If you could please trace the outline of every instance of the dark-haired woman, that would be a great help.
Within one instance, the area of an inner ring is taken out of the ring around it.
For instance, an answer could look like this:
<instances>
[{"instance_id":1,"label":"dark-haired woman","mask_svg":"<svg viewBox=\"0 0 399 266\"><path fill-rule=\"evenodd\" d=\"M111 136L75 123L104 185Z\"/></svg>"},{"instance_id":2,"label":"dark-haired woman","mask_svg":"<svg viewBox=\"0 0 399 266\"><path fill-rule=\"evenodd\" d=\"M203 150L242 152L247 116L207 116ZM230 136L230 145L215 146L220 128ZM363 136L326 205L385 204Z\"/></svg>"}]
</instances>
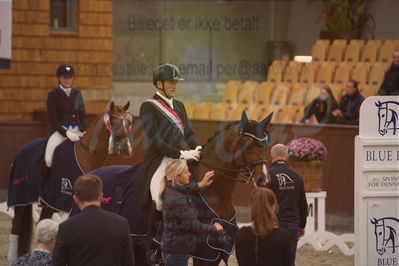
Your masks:
<instances>
[{"instance_id":1,"label":"dark-haired woman","mask_svg":"<svg viewBox=\"0 0 399 266\"><path fill-rule=\"evenodd\" d=\"M350 80L346 85L345 90L345 95L341 97L340 103L338 108L331 113L335 118L335 123L339 124L354 125L359 125L359 119L360 107L364 99L364 98L360 93L358 87L358 82L354 80Z\"/></svg>"},{"instance_id":2,"label":"dark-haired woman","mask_svg":"<svg viewBox=\"0 0 399 266\"><path fill-rule=\"evenodd\" d=\"M237 234L236 245L236 255L239 266L286 266L291 265L292 256L291 253L291 242L289 233L283 229L278 227L278 222L275 212L277 207L276 202L276 198L274 194L270 189L264 188L257 188L250 195L251 222L251 226L244 227L240 228Z\"/></svg>"}]
</instances>

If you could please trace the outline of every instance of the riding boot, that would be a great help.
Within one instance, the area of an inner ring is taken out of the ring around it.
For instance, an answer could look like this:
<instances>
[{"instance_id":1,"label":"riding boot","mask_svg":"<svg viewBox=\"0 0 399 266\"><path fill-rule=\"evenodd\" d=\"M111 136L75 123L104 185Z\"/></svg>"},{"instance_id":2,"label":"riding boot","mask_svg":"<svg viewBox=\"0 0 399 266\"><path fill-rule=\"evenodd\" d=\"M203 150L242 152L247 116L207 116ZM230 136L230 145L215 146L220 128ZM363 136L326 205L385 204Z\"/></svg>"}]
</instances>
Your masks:
<instances>
[{"instance_id":1,"label":"riding boot","mask_svg":"<svg viewBox=\"0 0 399 266\"><path fill-rule=\"evenodd\" d=\"M18 247L18 240L19 236L14 234L10 234L9 237L9 248L7 256L7 259L10 264L10 265L16 260L18 256L17 257Z\"/></svg>"},{"instance_id":2,"label":"riding boot","mask_svg":"<svg viewBox=\"0 0 399 266\"><path fill-rule=\"evenodd\" d=\"M44 192L45 185L47 184L49 177L49 175L51 167L48 167L44 162L43 164L40 177L39 186L40 184L39 190L40 188L40 193Z\"/></svg>"},{"instance_id":3,"label":"riding boot","mask_svg":"<svg viewBox=\"0 0 399 266\"><path fill-rule=\"evenodd\" d=\"M157 226L162 220L162 212L157 210L155 201L153 201L150 215L148 225L146 243L146 251L147 263L151 265L155 264L159 264L163 263L163 262L159 246L160 245L153 240L153 239L155 235L157 232Z\"/></svg>"}]
</instances>

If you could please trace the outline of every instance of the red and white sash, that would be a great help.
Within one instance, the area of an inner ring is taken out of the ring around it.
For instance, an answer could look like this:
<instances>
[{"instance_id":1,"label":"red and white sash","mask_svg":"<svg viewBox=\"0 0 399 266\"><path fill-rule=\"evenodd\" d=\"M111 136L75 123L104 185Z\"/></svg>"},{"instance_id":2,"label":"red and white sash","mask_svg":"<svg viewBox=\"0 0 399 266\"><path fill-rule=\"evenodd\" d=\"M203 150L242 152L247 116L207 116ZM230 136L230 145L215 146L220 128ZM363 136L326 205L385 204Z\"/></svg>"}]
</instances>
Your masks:
<instances>
[{"instance_id":1,"label":"red and white sash","mask_svg":"<svg viewBox=\"0 0 399 266\"><path fill-rule=\"evenodd\" d=\"M144 102L148 102L154 105L157 109L161 111L166 118L181 131L182 135L184 135L184 123L182 119L180 118L179 114L169 107L165 102L160 99L156 99L150 98L152 99L148 99Z\"/></svg>"}]
</instances>

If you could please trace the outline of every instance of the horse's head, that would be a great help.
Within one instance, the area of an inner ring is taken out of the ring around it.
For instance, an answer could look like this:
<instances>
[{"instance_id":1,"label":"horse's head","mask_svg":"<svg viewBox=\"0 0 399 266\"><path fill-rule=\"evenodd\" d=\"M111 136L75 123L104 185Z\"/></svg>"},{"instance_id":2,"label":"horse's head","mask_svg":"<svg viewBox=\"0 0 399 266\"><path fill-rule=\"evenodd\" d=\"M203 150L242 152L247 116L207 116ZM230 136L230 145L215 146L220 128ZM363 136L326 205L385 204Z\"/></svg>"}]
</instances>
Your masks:
<instances>
[{"instance_id":1,"label":"horse's head","mask_svg":"<svg viewBox=\"0 0 399 266\"><path fill-rule=\"evenodd\" d=\"M387 132L386 124L387 120L387 108L384 108L383 105L385 103L381 103L381 101L376 101L378 102L375 102L376 107L378 107L378 111L379 125L378 130L380 134L380 135L384 136Z\"/></svg>"},{"instance_id":2,"label":"horse's head","mask_svg":"<svg viewBox=\"0 0 399 266\"><path fill-rule=\"evenodd\" d=\"M374 218L373 219L369 221L375 226L376 247L376 250L378 254L383 255L386 251L385 244L384 246L385 234L385 228L384 224L383 219L376 220L378 219Z\"/></svg>"},{"instance_id":3,"label":"horse's head","mask_svg":"<svg viewBox=\"0 0 399 266\"><path fill-rule=\"evenodd\" d=\"M218 159L224 163L223 167L211 167L221 175L240 182L247 182L252 181L256 184L261 180L265 180L268 176L266 166L266 147L270 141L270 134L265 130L271 119L273 114L269 114L266 118L259 122L251 120L248 120L246 113L244 111L240 120L226 127L223 133L218 133L215 142L215 151Z\"/></svg>"},{"instance_id":4,"label":"horse's head","mask_svg":"<svg viewBox=\"0 0 399 266\"><path fill-rule=\"evenodd\" d=\"M133 115L126 110L129 108L130 103L128 102L123 106L118 106L111 102L110 107L108 112L104 114L104 121L110 134L109 140L108 151L110 154L114 154L130 156L132 153L132 148L130 138L130 133L133 121Z\"/></svg>"}]
</instances>

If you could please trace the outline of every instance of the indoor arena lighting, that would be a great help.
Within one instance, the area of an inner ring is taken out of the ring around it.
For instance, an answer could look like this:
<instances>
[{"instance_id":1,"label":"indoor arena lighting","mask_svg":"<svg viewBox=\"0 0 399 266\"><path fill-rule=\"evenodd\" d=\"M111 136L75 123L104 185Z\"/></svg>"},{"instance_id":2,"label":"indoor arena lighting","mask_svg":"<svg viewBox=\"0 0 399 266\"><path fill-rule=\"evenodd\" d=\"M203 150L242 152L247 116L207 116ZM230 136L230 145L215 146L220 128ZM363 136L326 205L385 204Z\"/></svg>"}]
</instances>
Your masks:
<instances>
[{"instance_id":1,"label":"indoor arena lighting","mask_svg":"<svg viewBox=\"0 0 399 266\"><path fill-rule=\"evenodd\" d=\"M307 63L312 61L312 56L295 56L294 59L294 61L303 63Z\"/></svg>"}]
</instances>

